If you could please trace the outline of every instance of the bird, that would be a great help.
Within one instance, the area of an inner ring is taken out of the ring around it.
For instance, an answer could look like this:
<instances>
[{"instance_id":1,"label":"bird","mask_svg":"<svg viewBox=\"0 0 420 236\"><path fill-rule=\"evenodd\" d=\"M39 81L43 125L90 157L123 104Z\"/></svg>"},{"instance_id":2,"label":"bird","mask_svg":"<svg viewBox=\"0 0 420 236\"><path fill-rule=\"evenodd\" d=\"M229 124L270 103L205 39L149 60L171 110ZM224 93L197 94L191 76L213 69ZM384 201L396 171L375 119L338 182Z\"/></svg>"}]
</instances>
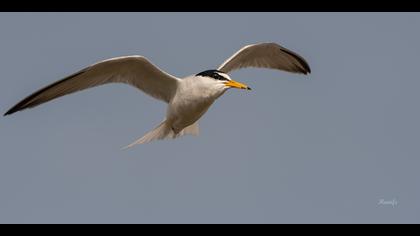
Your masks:
<instances>
[{"instance_id":1,"label":"bird","mask_svg":"<svg viewBox=\"0 0 420 236\"><path fill-rule=\"evenodd\" d=\"M198 121L215 101L228 90L232 88L238 89L251 90L249 86L243 83L233 80L228 74L233 71L244 68L250 67L280 70L292 73L308 75L312 71L304 58L296 53L274 42L265 42L246 45L227 59L216 69L208 70L181 78L172 75L162 70L145 57L140 55L134 55L110 58L88 66L31 94L9 109L3 116L6 116L25 109L34 107L60 97L86 89L110 83L121 83L133 86L147 94L167 104L166 115L162 122L144 135L123 148L128 148L138 144L142 144L157 140L172 139L187 135L198 135L199 131Z\"/></svg>"}]
</instances>

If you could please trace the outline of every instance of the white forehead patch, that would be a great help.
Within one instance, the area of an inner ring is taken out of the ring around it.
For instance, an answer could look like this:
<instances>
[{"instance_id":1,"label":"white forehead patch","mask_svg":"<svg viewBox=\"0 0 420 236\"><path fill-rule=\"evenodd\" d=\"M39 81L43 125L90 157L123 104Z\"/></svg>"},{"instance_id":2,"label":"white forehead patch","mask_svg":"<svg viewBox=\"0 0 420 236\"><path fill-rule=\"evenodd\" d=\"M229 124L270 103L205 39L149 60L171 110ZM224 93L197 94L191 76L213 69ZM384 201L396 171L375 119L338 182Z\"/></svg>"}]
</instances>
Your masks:
<instances>
[{"instance_id":1,"label":"white forehead patch","mask_svg":"<svg viewBox=\"0 0 420 236\"><path fill-rule=\"evenodd\" d=\"M221 72L215 72L229 80L231 80L230 76L228 74Z\"/></svg>"}]
</instances>

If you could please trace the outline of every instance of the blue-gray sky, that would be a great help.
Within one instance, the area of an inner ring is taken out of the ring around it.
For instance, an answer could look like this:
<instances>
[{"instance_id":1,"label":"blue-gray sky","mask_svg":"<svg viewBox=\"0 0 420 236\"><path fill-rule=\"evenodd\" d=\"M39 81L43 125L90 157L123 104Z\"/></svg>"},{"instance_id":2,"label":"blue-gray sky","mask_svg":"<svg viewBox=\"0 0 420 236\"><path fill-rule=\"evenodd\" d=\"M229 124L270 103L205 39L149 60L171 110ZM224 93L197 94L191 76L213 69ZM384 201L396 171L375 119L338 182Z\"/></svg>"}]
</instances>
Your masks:
<instances>
[{"instance_id":1,"label":"blue-gray sky","mask_svg":"<svg viewBox=\"0 0 420 236\"><path fill-rule=\"evenodd\" d=\"M245 44L261 42L276 42L304 56L312 67L312 74L306 76L265 69L245 69L233 72L231 77L252 87L253 91L230 90L214 104L200 122L200 137L186 136L180 139L154 142L123 151L119 149L153 128L164 118L166 105L131 87L117 84L103 86L66 96L38 107L0 118L0 223L420 223L420 189L419 120L420 82L418 71L420 64L420 14L416 13L0 13L1 113L36 90L97 61L117 56L141 54L166 71L180 77L215 68ZM379 199L398 201L394 206L381 204Z\"/></svg>"}]
</instances>

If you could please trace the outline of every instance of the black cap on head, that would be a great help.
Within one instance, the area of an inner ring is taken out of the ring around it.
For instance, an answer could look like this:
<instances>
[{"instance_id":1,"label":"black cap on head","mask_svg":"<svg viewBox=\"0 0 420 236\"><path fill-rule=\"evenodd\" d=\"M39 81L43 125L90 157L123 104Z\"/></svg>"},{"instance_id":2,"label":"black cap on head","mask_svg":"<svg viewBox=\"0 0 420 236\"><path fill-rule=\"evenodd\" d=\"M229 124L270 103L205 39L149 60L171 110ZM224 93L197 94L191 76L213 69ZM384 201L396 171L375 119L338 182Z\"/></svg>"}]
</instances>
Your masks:
<instances>
[{"instance_id":1,"label":"black cap on head","mask_svg":"<svg viewBox=\"0 0 420 236\"><path fill-rule=\"evenodd\" d=\"M217 80L223 80L227 81L230 80L219 73L224 73L224 72L217 70L208 70L201 72L195 75L198 76L204 76L213 78Z\"/></svg>"}]
</instances>

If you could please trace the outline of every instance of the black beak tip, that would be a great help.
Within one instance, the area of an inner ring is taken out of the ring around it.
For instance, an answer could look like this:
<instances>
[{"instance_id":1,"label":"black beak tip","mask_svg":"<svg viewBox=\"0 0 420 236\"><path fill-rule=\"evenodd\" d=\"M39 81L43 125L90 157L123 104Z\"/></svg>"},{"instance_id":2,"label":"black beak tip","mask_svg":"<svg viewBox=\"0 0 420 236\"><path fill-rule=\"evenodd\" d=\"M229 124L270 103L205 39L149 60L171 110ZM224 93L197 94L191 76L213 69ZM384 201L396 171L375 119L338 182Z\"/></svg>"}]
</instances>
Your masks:
<instances>
[{"instance_id":1,"label":"black beak tip","mask_svg":"<svg viewBox=\"0 0 420 236\"><path fill-rule=\"evenodd\" d=\"M248 90L253 90L249 87L245 88Z\"/></svg>"}]
</instances>

